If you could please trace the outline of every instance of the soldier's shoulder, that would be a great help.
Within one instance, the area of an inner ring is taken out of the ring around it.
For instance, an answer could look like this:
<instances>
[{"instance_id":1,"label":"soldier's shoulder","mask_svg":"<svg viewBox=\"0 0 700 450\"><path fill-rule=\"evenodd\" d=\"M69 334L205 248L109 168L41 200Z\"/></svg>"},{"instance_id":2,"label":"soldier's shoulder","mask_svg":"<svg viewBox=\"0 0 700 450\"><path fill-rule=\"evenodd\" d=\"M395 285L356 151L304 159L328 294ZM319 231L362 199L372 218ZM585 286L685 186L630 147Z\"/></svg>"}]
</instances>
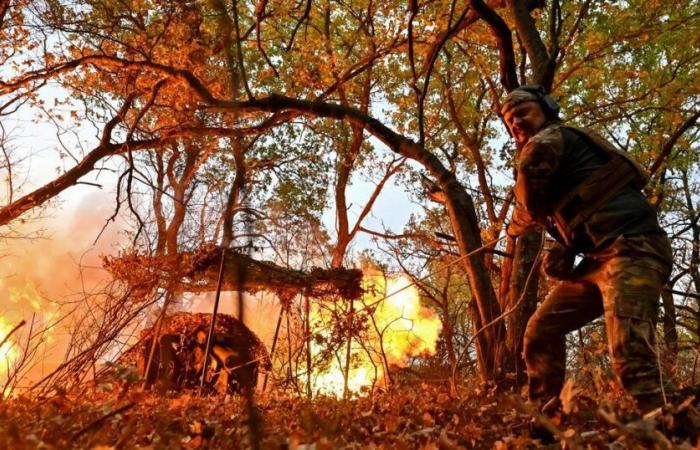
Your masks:
<instances>
[{"instance_id":1,"label":"soldier's shoulder","mask_svg":"<svg viewBox=\"0 0 700 450\"><path fill-rule=\"evenodd\" d=\"M563 124L559 123L554 123L544 127L528 141L528 146L551 146L561 148L564 143L564 138L562 132Z\"/></svg>"}]
</instances>

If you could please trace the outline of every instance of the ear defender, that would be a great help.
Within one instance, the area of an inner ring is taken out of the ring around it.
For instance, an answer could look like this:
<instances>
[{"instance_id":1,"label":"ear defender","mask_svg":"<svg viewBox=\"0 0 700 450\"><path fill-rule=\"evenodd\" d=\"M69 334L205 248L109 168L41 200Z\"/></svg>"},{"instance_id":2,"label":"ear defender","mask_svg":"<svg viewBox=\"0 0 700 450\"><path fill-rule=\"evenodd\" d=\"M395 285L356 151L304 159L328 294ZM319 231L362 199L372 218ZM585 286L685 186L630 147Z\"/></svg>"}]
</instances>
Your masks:
<instances>
[{"instance_id":1,"label":"ear defender","mask_svg":"<svg viewBox=\"0 0 700 450\"><path fill-rule=\"evenodd\" d=\"M560 107L556 101L549 95L543 86L536 84L532 85L524 85L517 88L518 89L523 90L537 96L538 100L545 110L548 117L553 118L558 117Z\"/></svg>"}]
</instances>

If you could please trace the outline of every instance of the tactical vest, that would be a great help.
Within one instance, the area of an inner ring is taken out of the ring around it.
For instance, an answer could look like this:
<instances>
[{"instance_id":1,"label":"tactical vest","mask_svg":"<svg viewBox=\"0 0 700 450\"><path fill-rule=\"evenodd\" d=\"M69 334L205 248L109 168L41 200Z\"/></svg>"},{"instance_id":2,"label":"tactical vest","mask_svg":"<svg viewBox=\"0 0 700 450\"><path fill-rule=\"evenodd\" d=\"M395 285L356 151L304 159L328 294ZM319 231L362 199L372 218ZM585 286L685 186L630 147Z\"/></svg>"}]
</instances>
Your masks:
<instances>
[{"instance_id":1,"label":"tactical vest","mask_svg":"<svg viewBox=\"0 0 700 450\"><path fill-rule=\"evenodd\" d=\"M617 148L605 139L590 129L561 125L576 133L594 149L606 156L608 162L585 179L564 195L555 205L551 216L558 232L568 244L574 230L589 218L613 196L630 184L640 191L647 183L649 178L645 170L626 152Z\"/></svg>"}]
</instances>

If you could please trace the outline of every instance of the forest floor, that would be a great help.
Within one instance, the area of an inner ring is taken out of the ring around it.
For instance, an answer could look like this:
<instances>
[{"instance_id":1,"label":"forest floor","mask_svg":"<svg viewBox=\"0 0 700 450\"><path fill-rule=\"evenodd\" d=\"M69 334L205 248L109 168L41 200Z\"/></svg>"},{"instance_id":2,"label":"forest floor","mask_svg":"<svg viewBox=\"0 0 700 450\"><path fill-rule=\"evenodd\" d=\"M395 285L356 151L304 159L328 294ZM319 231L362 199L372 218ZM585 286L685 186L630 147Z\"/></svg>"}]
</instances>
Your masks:
<instances>
[{"instance_id":1,"label":"forest floor","mask_svg":"<svg viewBox=\"0 0 700 450\"><path fill-rule=\"evenodd\" d=\"M368 396L345 401L330 397L321 397L311 400L274 390L254 396L261 429L260 447L266 449L377 449L542 448L545 444L530 437L528 425L537 415L519 393L497 393L465 384L461 386L459 398L449 396L448 383L413 383L404 383ZM166 396L142 392L134 385L129 388L121 381L103 383L78 392L53 394L45 398L11 398L0 402L0 448L7 449L220 449L249 448L249 430L245 417L245 403L241 397L200 397L193 393L170 394ZM557 442L548 448L695 448L690 441L658 430L674 426L671 412L633 423L632 403L617 389L611 387L603 398L593 399L586 394L587 389L568 384L562 396L564 412L547 424L559 432Z\"/></svg>"}]
</instances>

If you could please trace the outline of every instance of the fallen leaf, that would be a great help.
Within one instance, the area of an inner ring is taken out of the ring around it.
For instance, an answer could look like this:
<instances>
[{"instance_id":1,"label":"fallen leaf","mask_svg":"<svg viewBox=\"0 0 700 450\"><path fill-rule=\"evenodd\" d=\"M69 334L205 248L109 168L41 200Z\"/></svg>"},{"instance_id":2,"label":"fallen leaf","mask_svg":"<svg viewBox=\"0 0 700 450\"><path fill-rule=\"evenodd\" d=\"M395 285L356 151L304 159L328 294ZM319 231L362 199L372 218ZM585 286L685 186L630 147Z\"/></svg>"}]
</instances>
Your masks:
<instances>
[{"instance_id":1,"label":"fallen leaf","mask_svg":"<svg viewBox=\"0 0 700 450\"><path fill-rule=\"evenodd\" d=\"M562 403L562 411L568 415L576 409L576 404L575 400L578 395L583 391L575 387L575 383L572 379L568 379L564 385L561 391L560 395L560 399Z\"/></svg>"}]
</instances>

